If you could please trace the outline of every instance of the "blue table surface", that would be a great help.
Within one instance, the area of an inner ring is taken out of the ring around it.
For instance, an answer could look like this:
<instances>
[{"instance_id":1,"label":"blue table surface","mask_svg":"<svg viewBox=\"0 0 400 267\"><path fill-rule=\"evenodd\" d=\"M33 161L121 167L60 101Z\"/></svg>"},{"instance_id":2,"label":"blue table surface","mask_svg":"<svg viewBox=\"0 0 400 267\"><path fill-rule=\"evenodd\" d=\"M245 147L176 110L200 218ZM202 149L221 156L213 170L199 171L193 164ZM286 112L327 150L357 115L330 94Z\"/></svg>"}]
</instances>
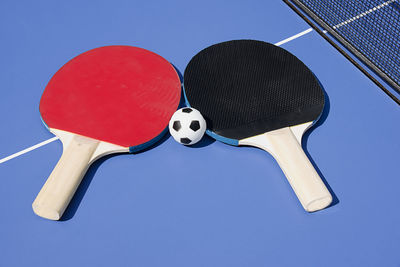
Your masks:
<instances>
[{"instance_id":1,"label":"blue table surface","mask_svg":"<svg viewBox=\"0 0 400 267\"><path fill-rule=\"evenodd\" d=\"M335 196L334 205L324 210L310 214L303 210L278 165L268 153L251 147L234 147L206 138L196 147L184 147L167 135L159 145L143 153L110 156L96 162L89 170L62 221L49 221L36 216L31 209L32 202L62 153L61 142L55 141L0 164L0 266L301 266L400 266L400 182L398 161L400 121L399 107L367 78L316 33L312 31L281 46L299 57L315 73L327 93L328 101L321 122L304 137L303 147ZM148 49L165 57L182 73L192 56L205 47L218 42L235 39L256 39L275 43L308 29L308 25L281 1L122 1L20 1L2 0L0 4L0 59L1 102L0 160L53 137L42 124L38 109L38 104L45 85L56 71L68 60L86 50L105 45L131 45Z\"/></svg>"}]
</instances>

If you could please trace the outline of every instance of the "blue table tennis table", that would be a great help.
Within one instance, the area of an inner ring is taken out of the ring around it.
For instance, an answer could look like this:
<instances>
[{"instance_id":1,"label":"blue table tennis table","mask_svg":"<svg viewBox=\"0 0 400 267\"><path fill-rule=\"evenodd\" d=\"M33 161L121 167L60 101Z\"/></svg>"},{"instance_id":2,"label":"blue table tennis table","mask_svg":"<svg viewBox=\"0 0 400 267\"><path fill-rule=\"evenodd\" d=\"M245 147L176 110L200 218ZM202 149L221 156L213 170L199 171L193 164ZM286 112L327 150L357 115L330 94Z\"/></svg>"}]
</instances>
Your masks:
<instances>
[{"instance_id":1,"label":"blue table tennis table","mask_svg":"<svg viewBox=\"0 0 400 267\"><path fill-rule=\"evenodd\" d=\"M400 113L399 106L332 47L282 1L130 1L126 0L104 1L20 1L2 0L0 4L0 79L1 83L0 184L0 266L141 266L145 267L166 266L241 266L400 266L400 202L399 151ZM61 221L49 221L34 215L31 204L61 155L63 146L42 124L38 108L41 95L49 79L69 59L92 48L108 45L130 45L145 48L159 54L168 60L182 73L193 55L211 44L234 39L256 39L276 44L296 55L316 74L327 95L327 103L320 122L304 136L303 147L334 195L333 206L312 214L304 211L278 165L268 153L254 148L229 146L206 137L195 147L183 147L167 135L158 145L142 153L109 156L93 163Z\"/></svg>"}]
</instances>

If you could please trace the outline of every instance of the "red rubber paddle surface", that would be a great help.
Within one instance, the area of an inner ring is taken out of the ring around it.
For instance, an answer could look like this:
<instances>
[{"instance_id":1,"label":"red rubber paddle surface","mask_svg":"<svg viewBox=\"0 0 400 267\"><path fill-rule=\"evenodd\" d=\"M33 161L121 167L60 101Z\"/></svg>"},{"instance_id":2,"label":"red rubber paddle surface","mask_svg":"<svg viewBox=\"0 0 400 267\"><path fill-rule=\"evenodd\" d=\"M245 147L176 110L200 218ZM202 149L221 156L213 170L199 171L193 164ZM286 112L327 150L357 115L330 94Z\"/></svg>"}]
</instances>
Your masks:
<instances>
[{"instance_id":1,"label":"red rubber paddle surface","mask_svg":"<svg viewBox=\"0 0 400 267\"><path fill-rule=\"evenodd\" d=\"M51 79L45 89L40 102L40 111L42 118L49 128L57 129L126 147L136 146L145 143L158 136L167 126L170 118L179 105L181 86L180 79L173 66L161 56L147 50L135 47L125 46L109 46L94 49L86 52L74 58L65 64Z\"/></svg>"}]
</instances>

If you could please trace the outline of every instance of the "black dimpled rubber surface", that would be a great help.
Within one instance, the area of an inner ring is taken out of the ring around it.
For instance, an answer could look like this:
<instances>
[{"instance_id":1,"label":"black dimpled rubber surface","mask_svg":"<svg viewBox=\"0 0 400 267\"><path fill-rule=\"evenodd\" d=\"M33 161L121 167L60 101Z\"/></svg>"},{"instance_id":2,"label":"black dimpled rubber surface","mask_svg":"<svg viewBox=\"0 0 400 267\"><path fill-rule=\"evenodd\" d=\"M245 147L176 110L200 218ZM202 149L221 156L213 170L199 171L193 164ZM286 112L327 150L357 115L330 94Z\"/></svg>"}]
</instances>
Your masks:
<instances>
[{"instance_id":1,"label":"black dimpled rubber surface","mask_svg":"<svg viewBox=\"0 0 400 267\"><path fill-rule=\"evenodd\" d=\"M313 121L319 118L324 106L324 93L313 73L296 57L283 49L268 43L252 40L235 40L217 44L204 49L192 58L184 72L184 87L186 96L190 106L199 110L206 119L208 129L221 136L232 139L239 140L281 128Z\"/></svg>"}]
</instances>

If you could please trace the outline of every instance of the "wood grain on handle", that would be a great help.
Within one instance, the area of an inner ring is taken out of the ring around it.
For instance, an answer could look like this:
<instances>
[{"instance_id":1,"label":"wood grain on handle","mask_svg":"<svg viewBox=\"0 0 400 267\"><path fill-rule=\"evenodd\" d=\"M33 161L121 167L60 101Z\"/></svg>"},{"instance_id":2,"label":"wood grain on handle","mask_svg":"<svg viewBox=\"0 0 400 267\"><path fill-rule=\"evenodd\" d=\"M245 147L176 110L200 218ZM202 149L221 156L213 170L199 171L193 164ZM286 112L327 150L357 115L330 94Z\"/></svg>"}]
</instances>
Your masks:
<instances>
[{"instance_id":1,"label":"wood grain on handle","mask_svg":"<svg viewBox=\"0 0 400 267\"><path fill-rule=\"evenodd\" d=\"M88 168L93 154L99 144L99 141L77 135L74 135L66 148L65 146L62 156L34 201L32 207L35 213L39 216L53 220L59 220L67 207Z\"/></svg>"},{"instance_id":2,"label":"wood grain on handle","mask_svg":"<svg viewBox=\"0 0 400 267\"><path fill-rule=\"evenodd\" d=\"M332 197L330 193L316 171L290 128L286 127L260 135L242 140L241 139L240 144L254 146L261 148L267 151L276 159L305 210L309 212L320 210L329 206L332 201Z\"/></svg>"}]
</instances>

